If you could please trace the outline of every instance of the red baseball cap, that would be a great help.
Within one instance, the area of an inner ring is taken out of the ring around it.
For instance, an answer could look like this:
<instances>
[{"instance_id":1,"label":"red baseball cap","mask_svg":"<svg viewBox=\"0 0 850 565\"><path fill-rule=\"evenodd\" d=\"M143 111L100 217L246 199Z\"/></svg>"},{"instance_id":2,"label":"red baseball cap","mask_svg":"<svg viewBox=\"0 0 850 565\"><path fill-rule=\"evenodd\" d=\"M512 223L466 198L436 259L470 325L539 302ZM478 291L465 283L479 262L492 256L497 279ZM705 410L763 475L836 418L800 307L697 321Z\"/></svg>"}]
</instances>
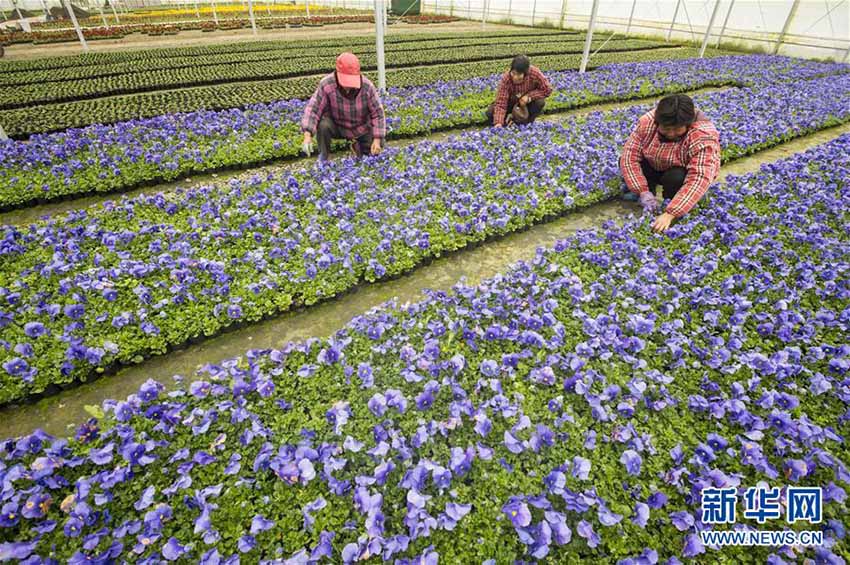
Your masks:
<instances>
[{"instance_id":1,"label":"red baseball cap","mask_svg":"<svg viewBox=\"0 0 850 565\"><path fill-rule=\"evenodd\" d=\"M336 72L339 85L346 88L361 88L360 64L358 58L352 53L346 52L339 55L336 61Z\"/></svg>"}]
</instances>

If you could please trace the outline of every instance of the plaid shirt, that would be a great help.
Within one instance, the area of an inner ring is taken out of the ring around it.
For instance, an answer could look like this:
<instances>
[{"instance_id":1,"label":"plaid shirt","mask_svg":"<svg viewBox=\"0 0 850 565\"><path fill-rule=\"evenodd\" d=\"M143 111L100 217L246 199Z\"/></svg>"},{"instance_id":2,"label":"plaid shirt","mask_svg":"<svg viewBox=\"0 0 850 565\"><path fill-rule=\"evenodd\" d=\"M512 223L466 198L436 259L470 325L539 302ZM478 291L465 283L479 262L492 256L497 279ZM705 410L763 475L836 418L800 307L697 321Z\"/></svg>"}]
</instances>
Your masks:
<instances>
[{"instance_id":1,"label":"plaid shirt","mask_svg":"<svg viewBox=\"0 0 850 565\"><path fill-rule=\"evenodd\" d=\"M504 123L507 113L509 103L513 98L518 99L524 95L528 95L531 101L548 97L552 91L549 81L538 68L532 65L521 83L515 85L508 71L503 75L499 85L493 113L493 123L499 124Z\"/></svg>"},{"instance_id":2,"label":"plaid shirt","mask_svg":"<svg viewBox=\"0 0 850 565\"><path fill-rule=\"evenodd\" d=\"M657 171L665 171L673 167L686 167L687 173L684 184L666 208L666 212L678 218L688 213L705 194L710 184L717 176L720 166L720 152L719 135L715 127L702 112L698 112L697 119L684 136L677 142L661 142L654 118L654 109L642 116L623 148L620 165L627 187L636 194L649 190L648 183L641 170L641 161L646 160L651 167Z\"/></svg>"},{"instance_id":3,"label":"plaid shirt","mask_svg":"<svg viewBox=\"0 0 850 565\"><path fill-rule=\"evenodd\" d=\"M334 123L348 140L355 139L371 131L373 138L383 140L386 136L386 124L384 111L377 90L368 78L361 76L362 84L357 96L353 99L346 98L338 89L334 72L322 79L306 106L301 123L301 130L315 135L319 121L328 111Z\"/></svg>"}]
</instances>

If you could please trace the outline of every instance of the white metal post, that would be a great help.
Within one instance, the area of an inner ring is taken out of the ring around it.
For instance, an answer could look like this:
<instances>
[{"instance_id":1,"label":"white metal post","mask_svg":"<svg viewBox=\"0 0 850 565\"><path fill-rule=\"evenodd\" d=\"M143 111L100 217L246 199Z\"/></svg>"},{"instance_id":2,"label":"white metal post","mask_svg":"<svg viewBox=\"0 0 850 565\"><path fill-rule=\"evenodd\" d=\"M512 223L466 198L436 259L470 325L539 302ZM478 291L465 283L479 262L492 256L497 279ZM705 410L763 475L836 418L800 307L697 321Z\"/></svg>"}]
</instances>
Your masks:
<instances>
[{"instance_id":1,"label":"white metal post","mask_svg":"<svg viewBox=\"0 0 850 565\"><path fill-rule=\"evenodd\" d=\"M699 58L703 58L709 39L710 33L715 21L717 14L719 10L720 0L715 0L715 4L703 39L699 53Z\"/></svg>"},{"instance_id":2,"label":"white metal post","mask_svg":"<svg viewBox=\"0 0 850 565\"><path fill-rule=\"evenodd\" d=\"M672 20L669 28L667 32L665 41L669 42L671 37L672 32L675 25L679 10L682 0L677 0L676 8L675 8Z\"/></svg>"},{"instance_id":3,"label":"white metal post","mask_svg":"<svg viewBox=\"0 0 850 565\"><path fill-rule=\"evenodd\" d=\"M567 2L567 0L562 0L559 29L564 29L564 24L566 12Z\"/></svg>"},{"instance_id":4,"label":"white metal post","mask_svg":"<svg viewBox=\"0 0 850 565\"><path fill-rule=\"evenodd\" d=\"M211 0L212 10L215 25L218 26L219 22L217 14L216 4L216 0Z\"/></svg>"},{"instance_id":5,"label":"white metal post","mask_svg":"<svg viewBox=\"0 0 850 565\"><path fill-rule=\"evenodd\" d=\"M781 32L774 46L773 54L777 54L780 48L785 36L790 28L790 26L799 6L800 0L794 0Z\"/></svg>"},{"instance_id":6,"label":"white metal post","mask_svg":"<svg viewBox=\"0 0 850 565\"><path fill-rule=\"evenodd\" d=\"M21 26L22 30L27 33L31 32L31 27L29 23L22 15L16 1L15 0L11 0Z\"/></svg>"},{"instance_id":7,"label":"white metal post","mask_svg":"<svg viewBox=\"0 0 850 565\"><path fill-rule=\"evenodd\" d=\"M534 0L532 10L531 26L533 27L535 23L536 15L536 10L537 0Z\"/></svg>"},{"instance_id":8,"label":"white metal post","mask_svg":"<svg viewBox=\"0 0 850 565\"><path fill-rule=\"evenodd\" d=\"M98 8L100 16L101 16L103 27L108 27L108 25L103 9L102 0L96 0L98 3Z\"/></svg>"},{"instance_id":9,"label":"white metal post","mask_svg":"<svg viewBox=\"0 0 850 565\"><path fill-rule=\"evenodd\" d=\"M637 0L633 0L633 1L629 17L626 31L626 35L628 35L629 34L632 23L636 5Z\"/></svg>"},{"instance_id":10,"label":"white metal post","mask_svg":"<svg viewBox=\"0 0 850 565\"><path fill-rule=\"evenodd\" d=\"M45 0L40 0L40 3L42 7L45 16L46 21L49 15L49 11L45 2Z\"/></svg>"},{"instance_id":11,"label":"white metal post","mask_svg":"<svg viewBox=\"0 0 850 565\"><path fill-rule=\"evenodd\" d=\"M305 6L306 16L308 19L310 18L309 1L310 0L305 0Z\"/></svg>"},{"instance_id":12,"label":"white metal post","mask_svg":"<svg viewBox=\"0 0 850 565\"><path fill-rule=\"evenodd\" d=\"M386 94L386 79L384 51L384 31L383 27L384 0L374 0L376 39L376 55L378 71L378 85L379 89L382 94Z\"/></svg>"},{"instance_id":13,"label":"white metal post","mask_svg":"<svg viewBox=\"0 0 850 565\"><path fill-rule=\"evenodd\" d=\"M7 140L9 139L2 126L2 124L0 124L0 140Z\"/></svg>"},{"instance_id":14,"label":"white metal post","mask_svg":"<svg viewBox=\"0 0 850 565\"><path fill-rule=\"evenodd\" d=\"M196 19L200 19L199 5L198 4L197 0L195 0L194 3L195 10L196 14Z\"/></svg>"},{"instance_id":15,"label":"white metal post","mask_svg":"<svg viewBox=\"0 0 850 565\"><path fill-rule=\"evenodd\" d=\"M120 20L116 10L115 7L115 0L109 0L109 5L111 9L113 16L115 20L116 24L120 24Z\"/></svg>"},{"instance_id":16,"label":"white metal post","mask_svg":"<svg viewBox=\"0 0 850 565\"><path fill-rule=\"evenodd\" d=\"M488 7L489 3L488 0L484 0L482 8L482 30L486 28L487 16Z\"/></svg>"},{"instance_id":17,"label":"white metal post","mask_svg":"<svg viewBox=\"0 0 850 565\"><path fill-rule=\"evenodd\" d=\"M509 0L508 2L507 13L507 19L509 23L511 19L512 5L512 0Z\"/></svg>"},{"instance_id":18,"label":"white metal post","mask_svg":"<svg viewBox=\"0 0 850 565\"><path fill-rule=\"evenodd\" d=\"M587 67L594 28L598 11L599 0L593 0L590 20L586 36L579 73L584 73Z\"/></svg>"},{"instance_id":19,"label":"white metal post","mask_svg":"<svg viewBox=\"0 0 850 565\"><path fill-rule=\"evenodd\" d=\"M79 40L83 48L86 53L88 50L88 46L83 34L82 30L79 25L78 21L69 0L63 0L63 3L68 13L74 27Z\"/></svg>"},{"instance_id":20,"label":"white metal post","mask_svg":"<svg viewBox=\"0 0 850 565\"><path fill-rule=\"evenodd\" d=\"M253 0L248 0L249 16L250 21L253 35L257 35L257 31L253 7Z\"/></svg>"},{"instance_id":21,"label":"white metal post","mask_svg":"<svg viewBox=\"0 0 850 565\"><path fill-rule=\"evenodd\" d=\"M719 48L729 20L732 11L736 0L730 0L730 3L719 35L717 40L716 47Z\"/></svg>"}]
</instances>

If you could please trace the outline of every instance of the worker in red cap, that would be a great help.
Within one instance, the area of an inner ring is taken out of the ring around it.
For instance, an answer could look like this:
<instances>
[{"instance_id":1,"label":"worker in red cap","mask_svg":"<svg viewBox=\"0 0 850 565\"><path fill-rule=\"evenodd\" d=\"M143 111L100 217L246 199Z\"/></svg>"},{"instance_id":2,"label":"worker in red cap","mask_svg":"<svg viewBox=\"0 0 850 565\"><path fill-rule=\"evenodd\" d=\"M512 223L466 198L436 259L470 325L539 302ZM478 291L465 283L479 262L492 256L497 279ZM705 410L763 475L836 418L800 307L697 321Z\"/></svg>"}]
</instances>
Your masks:
<instances>
[{"instance_id":1,"label":"worker in red cap","mask_svg":"<svg viewBox=\"0 0 850 565\"><path fill-rule=\"evenodd\" d=\"M308 156L313 152L313 138L317 138L319 159L323 161L329 158L332 139L345 139L349 141L356 156L381 153L386 135L386 124L384 111L377 90L371 81L360 73L360 62L353 53L342 53L336 60L336 70L322 79L306 106L301 124L303 135L302 151Z\"/></svg>"}]
</instances>

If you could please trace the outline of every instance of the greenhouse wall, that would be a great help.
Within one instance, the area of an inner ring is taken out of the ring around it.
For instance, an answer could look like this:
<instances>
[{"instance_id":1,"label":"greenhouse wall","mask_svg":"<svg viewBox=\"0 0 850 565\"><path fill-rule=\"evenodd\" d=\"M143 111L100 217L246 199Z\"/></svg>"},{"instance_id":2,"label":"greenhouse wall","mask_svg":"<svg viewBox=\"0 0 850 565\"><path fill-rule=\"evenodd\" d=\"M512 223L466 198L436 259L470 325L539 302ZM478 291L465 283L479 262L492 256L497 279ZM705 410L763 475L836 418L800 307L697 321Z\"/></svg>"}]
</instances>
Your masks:
<instances>
[{"instance_id":1,"label":"greenhouse wall","mask_svg":"<svg viewBox=\"0 0 850 565\"><path fill-rule=\"evenodd\" d=\"M709 36L709 45L717 45L722 38L723 43L766 52L850 62L850 1L845 0L717 0L641 0L600 0L596 28L597 33L610 35L617 34L643 35L697 43L702 41L716 6L715 20ZM593 0L422 0L421 12L453 15L461 18L524 25L587 29ZM373 0L314 0L311 4L338 8L372 10ZM194 5L196 0L121 0L120 4L133 8L172 5ZM16 0L19 7L34 11L41 11L42 0ZM13 10L12 0L0 0L0 9L10 17ZM83 7L96 7L99 0L83 0L78 2ZM48 6L58 5L58 0L44 0ZM283 4L304 4L280 0L270 1ZM209 4L209 0L198 0L198 5Z\"/></svg>"},{"instance_id":2,"label":"greenhouse wall","mask_svg":"<svg viewBox=\"0 0 850 565\"><path fill-rule=\"evenodd\" d=\"M723 29L723 41L771 52L775 50L783 28L789 23L778 52L789 55L846 60L850 51L850 3L845 0L817 2L799 1L792 15L793 0L720 0L710 38L709 45L716 45ZM600 0L596 28L600 32L626 33L633 6L634 12L629 33L666 37L676 14L671 36L673 40L701 42L714 10L715 2L688 0ZM481 20L483 9L487 5L487 20L539 26L586 28L589 22L592 2L588 0L534 0L525 2L508 0L436 0L424 3L423 11Z\"/></svg>"}]
</instances>

